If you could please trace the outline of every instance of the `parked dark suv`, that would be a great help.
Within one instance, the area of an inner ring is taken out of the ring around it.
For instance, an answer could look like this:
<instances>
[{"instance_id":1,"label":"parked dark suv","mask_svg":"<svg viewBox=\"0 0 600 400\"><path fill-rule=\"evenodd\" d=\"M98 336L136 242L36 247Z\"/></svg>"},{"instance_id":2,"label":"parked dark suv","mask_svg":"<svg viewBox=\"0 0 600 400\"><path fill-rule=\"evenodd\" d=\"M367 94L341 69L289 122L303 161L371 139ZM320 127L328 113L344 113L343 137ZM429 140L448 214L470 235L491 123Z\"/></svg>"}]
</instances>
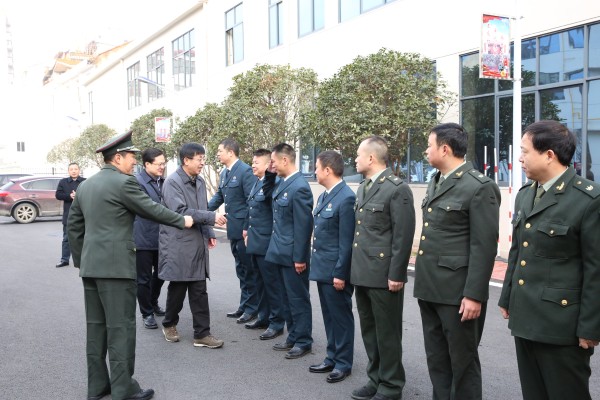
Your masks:
<instances>
[{"instance_id":1,"label":"parked dark suv","mask_svg":"<svg viewBox=\"0 0 600 400\"><path fill-rule=\"evenodd\" d=\"M54 216L58 216L62 215L62 202L55 198L55 194L58 184L62 177L56 176L29 176L21 178L14 179L0 187L0 216L12 216L18 223L32 223L37 217Z\"/></svg>"}]
</instances>

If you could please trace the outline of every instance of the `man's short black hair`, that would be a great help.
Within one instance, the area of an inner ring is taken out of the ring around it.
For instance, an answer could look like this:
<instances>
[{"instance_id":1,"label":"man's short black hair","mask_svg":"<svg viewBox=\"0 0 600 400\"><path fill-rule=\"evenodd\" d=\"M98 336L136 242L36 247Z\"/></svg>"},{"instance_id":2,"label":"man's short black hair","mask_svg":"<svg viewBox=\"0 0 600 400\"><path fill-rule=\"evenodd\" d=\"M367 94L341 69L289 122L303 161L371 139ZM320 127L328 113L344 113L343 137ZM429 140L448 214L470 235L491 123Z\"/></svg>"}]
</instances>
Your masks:
<instances>
[{"instance_id":1,"label":"man's short black hair","mask_svg":"<svg viewBox=\"0 0 600 400\"><path fill-rule=\"evenodd\" d=\"M329 167L333 173L337 177L342 177L344 169L344 164L342 156L338 152L329 150L330 151L323 151L317 155L317 159L323 169Z\"/></svg>"},{"instance_id":2,"label":"man's short black hair","mask_svg":"<svg viewBox=\"0 0 600 400\"><path fill-rule=\"evenodd\" d=\"M203 146L198 143L193 142L189 142L182 145L182 146L179 152L180 160L181 164L184 164L184 158L193 159L197 154L203 155L205 154L205 150L204 146Z\"/></svg>"},{"instance_id":3,"label":"man's short black hair","mask_svg":"<svg viewBox=\"0 0 600 400\"><path fill-rule=\"evenodd\" d=\"M565 126L559 122L554 120L542 120L531 124L524 129L523 135L530 135L534 149L540 153L551 150L555 153L559 162L565 166L569 166L576 149L576 139L574 134Z\"/></svg>"},{"instance_id":4,"label":"man's short black hair","mask_svg":"<svg viewBox=\"0 0 600 400\"><path fill-rule=\"evenodd\" d=\"M253 152L253 156L260 157L269 156L270 158L271 154L271 151L267 149L263 148L259 148L261 149L258 149Z\"/></svg>"},{"instance_id":5,"label":"man's short black hair","mask_svg":"<svg viewBox=\"0 0 600 400\"><path fill-rule=\"evenodd\" d=\"M431 129L431 133L436 133L436 143L438 146L447 145L452 151L454 157L464 159L467 151L468 143L468 135L462 126L456 123L444 123L436 126Z\"/></svg>"},{"instance_id":6,"label":"man's short black hair","mask_svg":"<svg viewBox=\"0 0 600 400\"><path fill-rule=\"evenodd\" d=\"M372 135L364 139L364 143L368 146L379 162L387 165L389 160L388 144L385 138L381 136L376 135Z\"/></svg>"},{"instance_id":7,"label":"man's short black hair","mask_svg":"<svg viewBox=\"0 0 600 400\"><path fill-rule=\"evenodd\" d=\"M240 148L237 142L230 138L226 138L228 139L223 139L219 144L223 146L224 149L228 150L233 151L236 157L239 157Z\"/></svg>"},{"instance_id":8,"label":"man's short black hair","mask_svg":"<svg viewBox=\"0 0 600 400\"><path fill-rule=\"evenodd\" d=\"M153 163L158 156L164 155L164 153L162 150L155 148L149 148L144 150L141 154L142 158L142 164L145 165L145 163Z\"/></svg>"},{"instance_id":9,"label":"man's short black hair","mask_svg":"<svg viewBox=\"0 0 600 400\"><path fill-rule=\"evenodd\" d=\"M272 152L279 154L277 155L282 155L287 156L291 163L295 163L296 153L293 147L288 144L284 143L281 143L272 148Z\"/></svg>"}]
</instances>

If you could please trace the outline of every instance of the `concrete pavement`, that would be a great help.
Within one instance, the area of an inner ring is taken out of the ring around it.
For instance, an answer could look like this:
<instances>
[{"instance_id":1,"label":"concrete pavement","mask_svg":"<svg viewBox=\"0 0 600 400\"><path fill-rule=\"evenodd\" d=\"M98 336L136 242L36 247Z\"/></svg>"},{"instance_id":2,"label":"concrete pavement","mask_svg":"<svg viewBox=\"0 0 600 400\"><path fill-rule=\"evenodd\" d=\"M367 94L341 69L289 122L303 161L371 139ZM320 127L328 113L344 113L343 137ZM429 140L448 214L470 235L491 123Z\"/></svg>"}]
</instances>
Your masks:
<instances>
[{"instance_id":1,"label":"concrete pavement","mask_svg":"<svg viewBox=\"0 0 600 400\"><path fill-rule=\"evenodd\" d=\"M137 330L137 355L135 376L144 388L153 387L158 400L203 399L349 399L352 390L366 383L366 358L356 313L355 361L352 376L337 384L326 384L325 375L308 373L308 365L322 362L325 352L325 337L316 286L311 286L314 344L311 354L297 360L285 360L282 353L270 350L275 341L259 341L257 332L245 329L224 315L233 310L239 299L239 289L227 241L221 236L218 247L211 252L211 280L208 285L212 333L226 342L222 349L193 348L191 315L187 304L183 310L178 328L181 338L180 343L167 343L159 330L144 330L139 316ZM53 266L59 260L62 226L59 218L43 219L27 225L16 224L12 219L0 217L0 319L3 323L0 329L0 399L84 399L86 395L85 328L82 285L77 270L71 267L57 269ZM495 305L500 291L498 287L490 287L491 298L480 353L483 372L485 399L517 399L521 398L512 338ZM418 305L412 295L412 278L405 292L403 357L407 378L403 399L431 399L431 390L425 359ZM600 363L597 356L592 359L592 393L600 396ZM163 307L166 299L166 285L160 300Z\"/></svg>"}]
</instances>

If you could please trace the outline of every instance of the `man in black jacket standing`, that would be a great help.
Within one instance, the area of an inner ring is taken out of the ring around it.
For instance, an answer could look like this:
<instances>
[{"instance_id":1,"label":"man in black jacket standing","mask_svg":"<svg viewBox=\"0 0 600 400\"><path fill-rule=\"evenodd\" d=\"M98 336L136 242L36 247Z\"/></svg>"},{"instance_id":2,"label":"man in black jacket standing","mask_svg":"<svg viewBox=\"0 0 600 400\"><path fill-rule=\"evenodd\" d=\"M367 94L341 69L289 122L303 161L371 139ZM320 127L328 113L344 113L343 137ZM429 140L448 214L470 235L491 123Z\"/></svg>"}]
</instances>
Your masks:
<instances>
[{"instance_id":1,"label":"man in black jacket standing","mask_svg":"<svg viewBox=\"0 0 600 400\"><path fill-rule=\"evenodd\" d=\"M63 217L62 221L63 225L62 253L60 261L56 264L56 268L64 267L69 265L69 260L71 254L67 234L67 222L69 211L79 184L86 179L80 176L80 166L74 162L69 164L68 169L69 177L62 179L59 183L55 195L56 199L63 201Z\"/></svg>"}]
</instances>

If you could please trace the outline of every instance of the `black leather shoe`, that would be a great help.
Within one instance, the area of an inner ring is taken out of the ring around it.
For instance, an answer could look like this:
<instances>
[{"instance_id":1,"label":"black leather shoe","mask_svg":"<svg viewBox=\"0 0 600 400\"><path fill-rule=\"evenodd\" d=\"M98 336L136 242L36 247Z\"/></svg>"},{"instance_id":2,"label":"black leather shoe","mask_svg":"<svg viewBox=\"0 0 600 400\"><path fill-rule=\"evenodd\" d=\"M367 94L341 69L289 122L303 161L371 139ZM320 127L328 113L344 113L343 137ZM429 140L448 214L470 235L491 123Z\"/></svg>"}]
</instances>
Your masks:
<instances>
[{"instance_id":1,"label":"black leather shoe","mask_svg":"<svg viewBox=\"0 0 600 400\"><path fill-rule=\"evenodd\" d=\"M158 326L154 317L155 316L151 314L143 318L144 327L147 329L156 329L159 327Z\"/></svg>"},{"instance_id":2,"label":"black leather shoe","mask_svg":"<svg viewBox=\"0 0 600 400\"><path fill-rule=\"evenodd\" d=\"M311 347L303 348L294 346L291 350L290 350L286 353L285 358L288 359L294 359L302 357L307 354L311 351Z\"/></svg>"},{"instance_id":3,"label":"black leather shoe","mask_svg":"<svg viewBox=\"0 0 600 400\"><path fill-rule=\"evenodd\" d=\"M232 318L240 318L238 317L242 316L243 312L242 310L238 310L234 312L227 313L227 317Z\"/></svg>"},{"instance_id":4,"label":"black leather shoe","mask_svg":"<svg viewBox=\"0 0 600 400\"><path fill-rule=\"evenodd\" d=\"M260 341L261 340L268 340L273 339L283 334L283 329L279 330L276 330L268 328L259 336ZM282 350L286 350L288 349L284 349Z\"/></svg>"},{"instance_id":5,"label":"black leather shoe","mask_svg":"<svg viewBox=\"0 0 600 400\"><path fill-rule=\"evenodd\" d=\"M369 400L373 398L377 393L377 389L373 388L369 386L366 385L358 389L353 390L351 393L351 398L357 400Z\"/></svg>"},{"instance_id":6,"label":"black leather shoe","mask_svg":"<svg viewBox=\"0 0 600 400\"><path fill-rule=\"evenodd\" d=\"M157 316L165 316L166 312L163 308L160 307L160 305L156 305L153 307L154 313Z\"/></svg>"},{"instance_id":7,"label":"black leather shoe","mask_svg":"<svg viewBox=\"0 0 600 400\"><path fill-rule=\"evenodd\" d=\"M316 373L323 373L330 372L334 370L334 365L323 362L323 363L317 365L313 365L309 366L309 372Z\"/></svg>"},{"instance_id":8,"label":"black leather shoe","mask_svg":"<svg viewBox=\"0 0 600 400\"><path fill-rule=\"evenodd\" d=\"M380 393L376 393L375 396L372 397L371 400L396 400L396 398L392 398L384 395Z\"/></svg>"},{"instance_id":9,"label":"black leather shoe","mask_svg":"<svg viewBox=\"0 0 600 400\"><path fill-rule=\"evenodd\" d=\"M270 323L263 321L259 321L258 319L254 321L249 323L246 323L245 326L246 329L264 329L268 328L269 324Z\"/></svg>"},{"instance_id":10,"label":"black leather shoe","mask_svg":"<svg viewBox=\"0 0 600 400\"><path fill-rule=\"evenodd\" d=\"M327 376L326 381L329 383L334 383L342 381L351 374L351 371L342 371L338 369L333 369L333 371Z\"/></svg>"},{"instance_id":11,"label":"black leather shoe","mask_svg":"<svg viewBox=\"0 0 600 400\"><path fill-rule=\"evenodd\" d=\"M54 266L57 268L68 266L69 266L69 262L66 262L62 261L58 263Z\"/></svg>"},{"instance_id":12,"label":"black leather shoe","mask_svg":"<svg viewBox=\"0 0 600 400\"><path fill-rule=\"evenodd\" d=\"M293 348L295 344L287 342L282 342L284 343L278 343L273 346L273 350L280 351L287 351Z\"/></svg>"},{"instance_id":13,"label":"black leather shoe","mask_svg":"<svg viewBox=\"0 0 600 400\"><path fill-rule=\"evenodd\" d=\"M144 390L142 389L137 393L131 396L124 399L125 400L147 400L151 399L154 395L154 390L152 389L148 389Z\"/></svg>"},{"instance_id":14,"label":"black leather shoe","mask_svg":"<svg viewBox=\"0 0 600 400\"><path fill-rule=\"evenodd\" d=\"M246 314L248 313L244 313L235 321L239 324L250 322L256 318L256 315Z\"/></svg>"},{"instance_id":15,"label":"black leather shoe","mask_svg":"<svg viewBox=\"0 0 600 400\"><path fill-rule=\"evenodd\" d=\"M87 400L100 400L111 393L110 390L102 394L95 396L88 396Z\"/></svg>"}]
</instances>

